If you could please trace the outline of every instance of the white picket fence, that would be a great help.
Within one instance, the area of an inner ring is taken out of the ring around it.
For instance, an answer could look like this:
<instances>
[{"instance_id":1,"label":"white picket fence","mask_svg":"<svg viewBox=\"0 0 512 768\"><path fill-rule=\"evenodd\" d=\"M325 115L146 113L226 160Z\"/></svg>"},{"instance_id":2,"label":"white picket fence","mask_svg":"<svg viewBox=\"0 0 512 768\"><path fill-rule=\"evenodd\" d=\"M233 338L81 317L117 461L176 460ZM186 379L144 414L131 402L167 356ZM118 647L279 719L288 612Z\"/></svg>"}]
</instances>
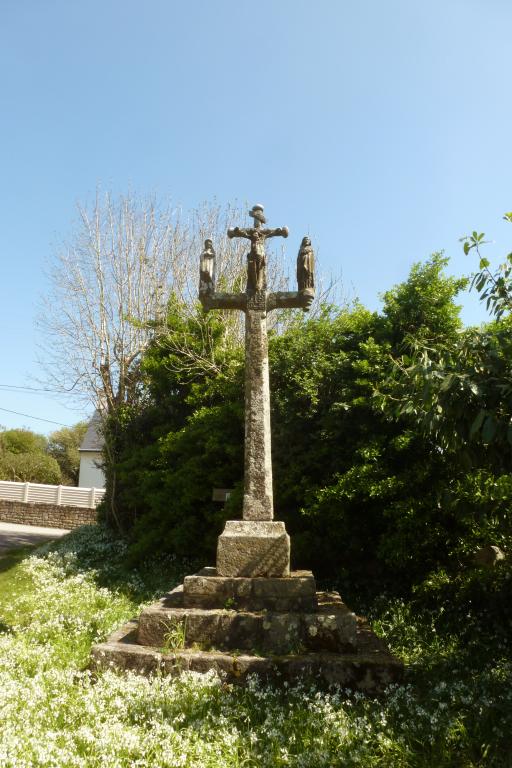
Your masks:
<instances>
[{"instance_id":1,"label":"white picket fence","mask_svg":"<svg viewBox=\"0 0 512 768\"><path fill-rule=\"evenodd\" d=\"M18 482L0 481L0 499L33 503L42 503L92 508L96 507L105 494L105 489L62 486Z\"/></svg>"}]
</instances>

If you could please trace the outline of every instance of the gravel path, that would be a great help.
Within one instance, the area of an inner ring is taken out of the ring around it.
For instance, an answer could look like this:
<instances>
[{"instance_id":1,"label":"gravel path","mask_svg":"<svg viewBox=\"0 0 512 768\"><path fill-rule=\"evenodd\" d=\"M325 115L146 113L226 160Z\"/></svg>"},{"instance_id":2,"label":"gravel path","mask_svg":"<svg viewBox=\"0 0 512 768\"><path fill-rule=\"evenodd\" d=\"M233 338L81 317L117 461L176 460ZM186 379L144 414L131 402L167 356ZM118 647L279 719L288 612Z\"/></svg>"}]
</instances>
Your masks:
<instances>
[{"instance_id":1,"label":"gravel path","mask_svg":"<svg viewBox=\"0 0 512 768\"><path fill-rule=\"evenodd\" d=\"M70 531L62 529L23 525L0 522L0 557L9 550L31 545L39 544L62 536Z\"/></svg>"}]
</instances>

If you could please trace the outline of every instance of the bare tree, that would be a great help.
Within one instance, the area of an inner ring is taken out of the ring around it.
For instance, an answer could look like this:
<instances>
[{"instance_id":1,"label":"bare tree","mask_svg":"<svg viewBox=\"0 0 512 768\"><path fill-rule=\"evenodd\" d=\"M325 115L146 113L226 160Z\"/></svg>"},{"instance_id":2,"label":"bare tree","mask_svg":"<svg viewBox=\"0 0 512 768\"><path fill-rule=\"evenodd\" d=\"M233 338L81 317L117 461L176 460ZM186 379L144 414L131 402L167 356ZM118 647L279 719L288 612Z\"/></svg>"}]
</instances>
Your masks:
<instances>
[{"instance_id":1,"label":"bare tree","mask_svg":"<svg viewBox=\"0 0 512 768\"><path fill-rule=\"evenodd\" d=\"M177 334L170 341L191 373L217 366L209 333L209 324L197 309L198 260L206 237L214 239L217 256L217 273L227 291L242 285L245 278L245 244L227 239L227 229L244 217L244 211L236 207L205 204L185 217L178 207L157 205L155 200L128 196L115 198L97 195L93 206L78 205L78 227L70 240L56 252L49 272L50 290L43 300L44 305L39 320L44 339L40 361L45 372L45 382L62 394L71 393L75 401L81 397L105 414L112 414L120 405L135 401L140 386L139 365L140 356L155 333L165 332L166 307L171 294L200 326L204 342L202 352L189 349L186 337ZM225 313L225 339L228 346L243 339L243 318L233 313ZM278 259L273 259L274 269L270 271L270 282L278 289L286 283Z\"/></svg>"},{"instance_id":2,"label":"bare tree","mask_svg":"<svg viewBox=\"0 0 512 768\"><path fill-rule=\"evenodd\" d=\"M202 372L222 369L222 345L213 343L210 317L203 314L198 302L199 257L207 238L214 240L216 255L217 284L227 291L244 290L246 277L246 247L242 240L229 240L227 230L245 219L248 207L226 206L206 203L186 216L173 204L157 205L156 200L127 195L115 199L109 193L97 196L92 205L78 205L78 224L70 239L56 251L49 270L50 289L44 299L39 321L44 341L40 358L47 385L61 393L86 402L98 410L104 425L109 417L116 417L122 405L136 403L142 392L139 361L150 340L161 334L181 371L192 378ZM166 325L167 309L171 296L191 323L197 323L201 344L191 346L189 333L170 332ZM223 322L226 356L233 346L243 342L243 313L224 312ZM105 430L105 455L112 519L117 523L115 504L114 442ZM286 290L285 259L271 257L268 273L269 285L274 290ZM280 331L286 324L273 312L270 319Z\"/></svg>"},{"instance_id":3,"label":"bare tree","mask_svg":"<svg viewBox=\"0 0 512 768\"><path fill-rule=\"evenodd\" d=\"M102 411L109 413L134 397L138 383L137 367L140 356L154 331L155 322L165 314L165 308L171 290L184 301L190 294L192 232L189 223L184 223L179 209L171 206L158 207L154 200L125 197L115 200L108 194L102 197L98 195L92 207L78 205L79 225L72 238L55 255L50 272L50 290L45 299L39 322L44 335L42 362L49 383L58 391L82 396Z\"/></svg>"},{"instance_id":4,"label":"bare tree","mask_svg":"<svg viewBox=\"0 0 512 768\"><path fill-rule=\"evenodd\" d=\"M139 356L147 343L149 332L148 323L162 311L170 278L179 283L184 281L185 263L183 230L178 213L169 208L158 209L153 200L141 201L128 196L115 201L107 194L101 199L98 194L92 209L78 205L79 225L70 242L63 245L56 255L50 270L50 292L45 298L40 323L44 336L42 364L52 388L84 397L97 408L108 413L132 397L137 384L134 374Z\"/></svg>"},{"instance_id":5,"label":"bare tree","mask_svg":"<svg viewBox=\"0 0 512 768\"><path fill-rule=\"evenodd\" d=\"M205 236L222 239L235 211L208 204L185 218L179 208L171 205L158 206L154 200L128 196L115 199L109 194L98 195L92 205L78 205L78 225L70 240L55 253L49 272L50 290L44 298L39 323L43 336L40 359L45 375L45 383L57 391L93 406L98 410L103 424L105 465L110 493L112 519L117 522L115 503L114 442L112 432L104 429L109 416L111 426L122 405L136 403L141 392L140 359L150 340L160 332L166 332L165 321L167 306L171 295L191 317L198 316L197 288L199 256ZM187 368L196 369L207 367L213 358L213 346L205 323L204 349L192 357L185 337L172 339ZM243 253L235 248L225 252L222 244L218 249L222 278L230 286L242 269ZM236 343L238 330L234 325L226 328L226 343Z\"/></svg>"}]
</instances>

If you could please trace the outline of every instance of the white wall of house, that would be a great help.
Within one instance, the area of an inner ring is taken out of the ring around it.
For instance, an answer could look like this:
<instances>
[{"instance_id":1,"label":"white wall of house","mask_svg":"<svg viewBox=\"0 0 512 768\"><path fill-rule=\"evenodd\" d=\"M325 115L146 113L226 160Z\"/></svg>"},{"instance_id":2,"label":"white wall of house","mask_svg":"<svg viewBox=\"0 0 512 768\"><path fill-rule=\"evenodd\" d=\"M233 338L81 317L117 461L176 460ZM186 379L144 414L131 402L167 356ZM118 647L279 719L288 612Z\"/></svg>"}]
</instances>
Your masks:
<instances>
[{"instance_id":1,"label":"white wall of house","mask_svg":"<svg viewBox=\"0 0 512 768\"><path fill-rule=\"evenodd\" d=\"M103 459L101 451L89 451L80 453L79 486L86 488L105 488L105 479L103 471L97 465L102 463Z\"/></svg>"}]
</instances>

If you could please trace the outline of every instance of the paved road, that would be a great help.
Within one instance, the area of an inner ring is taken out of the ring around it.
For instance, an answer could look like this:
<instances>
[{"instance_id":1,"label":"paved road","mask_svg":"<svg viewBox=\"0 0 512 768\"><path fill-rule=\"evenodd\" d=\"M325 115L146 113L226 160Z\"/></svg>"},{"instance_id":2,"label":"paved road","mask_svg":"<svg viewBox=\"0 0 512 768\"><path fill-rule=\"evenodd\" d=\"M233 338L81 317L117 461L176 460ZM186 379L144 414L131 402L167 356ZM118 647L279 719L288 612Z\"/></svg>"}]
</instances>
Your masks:
<instances>
[{"instance_id":1,"label":"paved road","mask_svg":"<svg viewBox=\"0 0 512 768\"><path fill-rule=\"evenodd\" d=\"M52 539L59 538L70 531L62 529L22 525L0 522L0 556L9 550L18 548L29 545L36 545Z\"/></svg>"}]
</instances>

